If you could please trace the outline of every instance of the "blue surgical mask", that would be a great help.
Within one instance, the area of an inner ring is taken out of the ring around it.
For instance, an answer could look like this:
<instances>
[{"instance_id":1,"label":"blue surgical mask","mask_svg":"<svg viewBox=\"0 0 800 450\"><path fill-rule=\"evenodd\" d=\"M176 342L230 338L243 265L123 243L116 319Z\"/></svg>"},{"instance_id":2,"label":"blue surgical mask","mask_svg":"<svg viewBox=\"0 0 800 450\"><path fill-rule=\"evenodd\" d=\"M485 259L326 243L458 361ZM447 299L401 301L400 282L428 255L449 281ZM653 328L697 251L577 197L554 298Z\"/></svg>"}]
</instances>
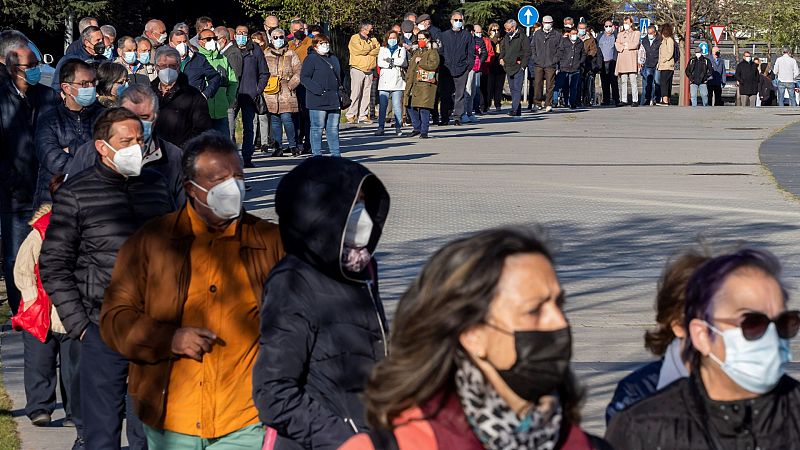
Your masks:
<instances>
[{"instance_id":1,"label":"blue surgical mask","mask_svg":"<svg viewBox=\"0 0 800 450\"><path fill-rule=\"evenodd\" d=\"M112 58L113 54L113 49L110 45L109 47L106 47L103 53L103 55L106 59L110 60Z\"/></svg>"},{"instance_id":2,"label":"blue surgical mask","mask_svg":"<svg viewBox=\"0 0 800 450\"><path fill-rule=\"evenodd\" d=\"M576 34L570 34L569 38L572 42L576 42L578 39L578 35Z\"/></svg>"},{"instance_id":3,"label":"blue surgical mask","mask_svg":"<svg viewBox=\"0 0 800 450\"><path fill-rule=\"evenodd\" d=\"M711 330L722 337L725 345L725 362L722 361L711 352L708 356L721 367L724 373L743 389L756 394L764 394L772 390L778 383L785 372L786 366L791 358L791 354L788 340L779 337L775 323L770 323L764 335L757 340L749 341L745 339L742 328L733 328L723 332L707 323Z\"/></svg>"},{"instance_id":4,"label":"blue surgical mask","mask_svg":"<svg viewBox=\"0 0 800 450\"><path fill-rule=\"evenodd\" d=\"M127 82L122 85L118 86L117 89L116 96L119 97L120 97L125 90L129 87L128 83Z\"/></svg>"},{"instance_id":5,"label":"blue surgical mask","mask_svg":"<svg viewBox=\"0 0 800 450\"><path fill-rule=\"evenodd\" d=\"M33 85L38 84L41 79L41 70L39 66L29 68L24 70L26 84Z\"/></svg>"},{"instance_id":6,"label":"blue surgical mask","mask_svg":"<svg viewBox=\"0 0 800 450\"><path fill-rule=\"evenodd\" d=\"M132 64L136 62L137 55L136 52L124 52L123 56L123 60L128 64ZM149 54L148 52L148 56L149 58Z\"/></svg>"},{"instance_id":7,"label":"blue surgical mask","mask_svg":"<svg viewBox=\"0 0 800 450\"><path fill-rule=\"evenodd\" d=\"M273 40L273 44L276 49L280 49L281 48L285 45L285 40L282 38L278 38L280 39L275 39Z\"/></svg>"},{"instance_id":8,"label":"blue surgical mask","mask_svg":"<svg viewBox=\"0 0 800 450\"><path fill-rule=\"evenodd\" d=\"M398 42L397 39L389 39L387 42L387 43L389 47L393 47L397 46Z\"/></svg>"},{"instance_id":9,"label":"blue surgical mask","mask_svg":"<svg viewBox=\"0 0 800 450\"><path fill-rule=\"evenodd\" d=\"M138 60L143 64L148 64L150 60L150 56L151 56L150 52L142 52L138 54Z\"/></svg>"},{"instance_id":10,"label":"blue surgical mask","mask_svg":"<svg viewBox=\"0 0 800 450\"><path fill-rule=\"evenodd\" d=\"M87 87L85 88L78 88L78 94L74 98L79 105L83 107L87 107L93 104L96 100L96 87Z\"/></svg>"},{"instance_id":11,"label":"blue surgical mask","mask_svg":"<svg viewBox=\"0 0 800 450\"><path fill-rule=\"evenodd\" d=\"M242 46L246 45L248 39L246 35L236 35L235 38L236 42L238 46Z\"/></svg>"},{"instance_id":12,"label":"blue surgical mask","mask_svg":"<svg viewBox=\"0 0 800 450\"><path fill-rule=\"evenodd\" d=\"M587 30L585 29L579 29L578 31L578 35L582 37L586 35Z\"/></svg>"},{"instance_id":13,"label":"blue surgical mask","mask_svg":"<svg viewBox=\"0 0 800 450\"><path fill-rule=\"evenodd\" d=\"M145 141L149 141L152 135L152 133L153 121L142 120L143 130L143 137Z\"/></svg>"},{"instance_id":14,"label":"blue surgical mask","mask_svg":"<svg viewBox=\"0 0 800 450\"><path fill-rule=\"evenodd\" d=\"M463 25L463 21L454 21L453 25L453 29L455 30L459 30L462 29Z\"/></svg>"}]
</instances>

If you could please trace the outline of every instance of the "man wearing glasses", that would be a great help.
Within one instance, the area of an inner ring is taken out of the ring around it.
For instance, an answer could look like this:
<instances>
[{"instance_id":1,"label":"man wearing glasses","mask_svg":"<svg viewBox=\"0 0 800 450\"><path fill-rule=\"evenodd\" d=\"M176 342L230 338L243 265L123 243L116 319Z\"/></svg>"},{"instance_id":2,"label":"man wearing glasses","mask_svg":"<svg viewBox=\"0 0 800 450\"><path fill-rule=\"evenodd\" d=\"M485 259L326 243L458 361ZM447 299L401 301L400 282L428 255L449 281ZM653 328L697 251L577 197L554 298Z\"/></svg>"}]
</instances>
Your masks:
<instances>
[{"instance_id":1,"label":"man wearing glasses","mask_svg":"<svg viewBox=\"0 0 800 450\"><path fill-rule=\"evenodd\" d=\"M228 120L228 110L235 104L238 87L238 79L227 58L222 54L214 31L209 28L200 32L198 36L198 52L207 60L209 65L218 73L221 80L219 88L213 96L208 98L209 113L213 124L213 128L226 136L230 135Z\"/></svg>"},{"instance_id":2,"label":"man wearing glasses","mask_svg":"<svg viewBox=\"0 0 800 450\"><path fill-rule=\"evenodd\" d=\"M37 209L42 203L51 201L49 186L54 175L62 172L77 148L92 139L92 126L96 118L105 109L96 100L96 71L90 64L78 59L73 59L66 62L59 71L60 93L63 100L58 106L38 117L35 143L36 153L39 163L38 181L34 204Z\"/></svg>"},{"instance_id":3,"label":"man wearing glasses","mask_svg":"<svg viewBox=\"0 0 800 450\"><path fill-rule=\"evenodd\" d=\"M443 125L448 123L451 112L454 118L454 125L461 125L463 119L467 119L465 112L465 104L464 100L469 73L474 63L476 53L474 45L474 39L471 33L463 31L464 19L460 12L456 11L451 14L451 29L442 32L440 37L441 45L439 51L443 59L443 63L440 70L441 109L440 120Z\"/></svg>"},{"instance_id":4,"label":"man wearing glasses","mask_svg":"<svg viewBox=\"0 0 800 450\"><path fill-rule=\"evenodd\" d=\"M780 449L797 448L800 437L800 414L797 405L800 400L800 383L785 373L790 358L790 340L796 336L800 327L800 312L787 309L788 293L781 279L781 267L776 257L765 250L743 249L708 260L694 272L687 286L685 312L682 324L687 333L681 356L689 368L690 376L676 381L662 390L615 415L611 421L605 437L614 448L635 449L666 448L746 448Z\"/></svg>"}]
</instances>

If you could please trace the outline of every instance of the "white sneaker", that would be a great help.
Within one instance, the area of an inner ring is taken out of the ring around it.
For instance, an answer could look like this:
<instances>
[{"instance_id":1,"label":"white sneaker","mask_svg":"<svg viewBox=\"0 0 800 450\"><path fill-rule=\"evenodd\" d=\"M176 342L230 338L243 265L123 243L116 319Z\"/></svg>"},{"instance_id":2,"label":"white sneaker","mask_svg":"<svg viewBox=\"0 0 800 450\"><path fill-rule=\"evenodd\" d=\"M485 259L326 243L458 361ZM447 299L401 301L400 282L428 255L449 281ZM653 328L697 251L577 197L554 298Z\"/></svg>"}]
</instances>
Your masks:
<instances>
[{"instance_id":1,"label":"white sneaker","mask_svg":"<svg viewBox=\"0 0 800 450\"><path fill-rule=\"evenodd\" d=\"M548 106L545 108L545 112L548 113L552 111L552 106Z\"/></svg>"}]
</instances>

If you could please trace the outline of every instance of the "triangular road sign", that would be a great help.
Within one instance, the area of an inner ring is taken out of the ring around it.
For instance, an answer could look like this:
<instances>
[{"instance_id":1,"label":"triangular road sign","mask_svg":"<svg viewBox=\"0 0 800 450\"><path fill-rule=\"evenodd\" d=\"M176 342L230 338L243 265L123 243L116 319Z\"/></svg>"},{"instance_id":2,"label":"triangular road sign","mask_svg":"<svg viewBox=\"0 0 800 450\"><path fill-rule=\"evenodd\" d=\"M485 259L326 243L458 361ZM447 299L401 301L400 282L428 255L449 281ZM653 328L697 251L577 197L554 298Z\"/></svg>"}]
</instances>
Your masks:
<instances>
[{"instance_id":1,"label":"triangular road sign","mask_svg":"<svg viewBox=\"0 0 800 450\"><path fill-rule=\"evenodd\" d=\"M722 35L725 29L725 26L719 25L714 25L710 27L714 41L718 45L722 37Z\"/></svg>"}]
</instances>

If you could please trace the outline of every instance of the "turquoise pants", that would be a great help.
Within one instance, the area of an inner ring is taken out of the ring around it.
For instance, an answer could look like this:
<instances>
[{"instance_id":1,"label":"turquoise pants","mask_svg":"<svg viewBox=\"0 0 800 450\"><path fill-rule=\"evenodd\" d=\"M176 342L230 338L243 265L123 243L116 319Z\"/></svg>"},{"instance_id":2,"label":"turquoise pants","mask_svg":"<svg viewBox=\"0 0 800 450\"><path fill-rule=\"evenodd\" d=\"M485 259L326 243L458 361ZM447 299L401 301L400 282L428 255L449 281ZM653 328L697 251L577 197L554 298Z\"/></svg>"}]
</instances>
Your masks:
<instances>
[{"instance_id":1,"label":"turquoise pants","mask_svg":"<svg viewBox=\"0 0 800 450\"><path fill-rule=\"evenodd\" d=\"M160 430L144 425L149 450L262 450L265 433L264 427L260 425L252 425L221 437L209 439L164 430Z\"/></svg>"}]
</instances>

